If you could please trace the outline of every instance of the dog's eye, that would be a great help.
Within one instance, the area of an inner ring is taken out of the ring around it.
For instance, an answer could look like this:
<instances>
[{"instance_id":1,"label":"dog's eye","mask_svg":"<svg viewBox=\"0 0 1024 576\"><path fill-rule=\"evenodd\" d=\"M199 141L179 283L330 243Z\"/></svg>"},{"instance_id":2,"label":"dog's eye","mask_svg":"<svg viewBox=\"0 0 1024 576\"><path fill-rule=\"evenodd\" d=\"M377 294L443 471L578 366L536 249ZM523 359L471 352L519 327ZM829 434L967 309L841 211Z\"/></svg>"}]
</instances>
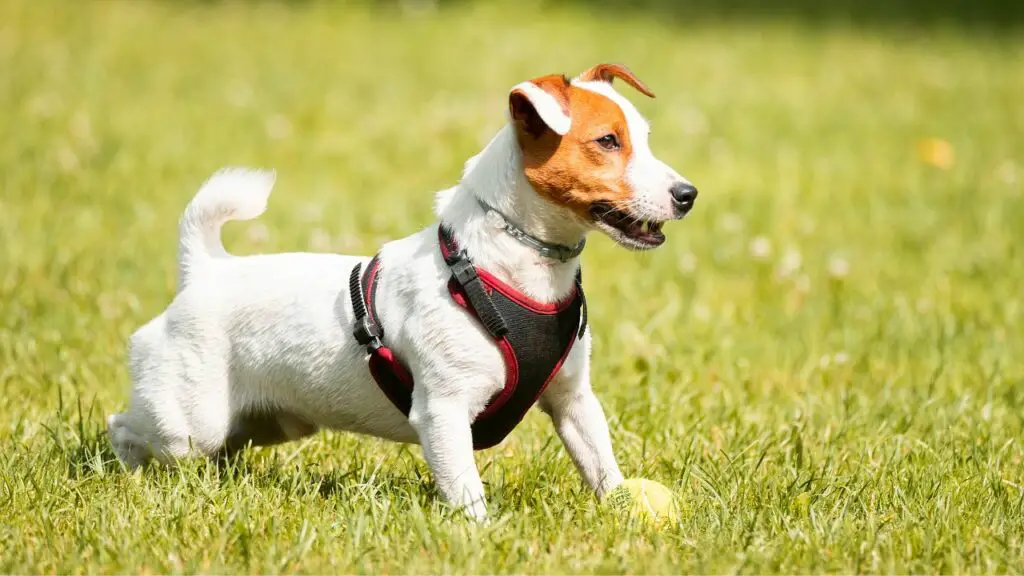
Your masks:
<instances>
[{"instance_id":1,"label":"dog's eye","mask_svg":"<svg viewBox=\"0 0 1024 576\"><path fill-rule=\"evenodd\" d=\"M617 138L614 134L608 134L596 140L597 143L604 149L609 151L616 150L620 148L619 142Z\"/></svg>"}]
</instances>

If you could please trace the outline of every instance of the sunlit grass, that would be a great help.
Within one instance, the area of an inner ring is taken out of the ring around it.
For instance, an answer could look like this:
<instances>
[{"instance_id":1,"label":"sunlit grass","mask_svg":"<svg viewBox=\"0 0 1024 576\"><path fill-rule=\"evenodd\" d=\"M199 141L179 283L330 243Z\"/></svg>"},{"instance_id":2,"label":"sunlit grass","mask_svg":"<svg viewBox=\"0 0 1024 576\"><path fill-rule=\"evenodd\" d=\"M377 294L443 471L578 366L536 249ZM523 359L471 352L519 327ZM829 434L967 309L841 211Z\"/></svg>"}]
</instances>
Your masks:
<instances>
[{"instance_id":1,"label":"sunlit grass","mask_svg":"<svg viewBox=\"0 0 1024 576\"><path fill-rule=\"evenodd\" d=\"M318 3L0 2L0 511L0 572L379 572L808 572L1014 572L1024 570L1024 345L1021 311L1024 280L1024 38L923 28L889 32L768 22L682 26L648 13L622 14L461 3L439 11L349 8ZM169 302L175 285L176 218L201 181L225 163L276 167L279 184L261 221L228 227L226 239L233 252L309 250L370 253L382 242L430 223L433 191L450 184L502 122L508 87L535 74L580 71L601 60L626 62L659 94L655 101L629 94L653 123L655 152L700 186L702 199L689 219L668 227L669 244L651 254L630 254L594 237L583 258L595 341L594 385L610 417L616 452L626 475L650 477L674 488L683 503L680 523L659 533L600 514L542 415L533 415L504 445L478 455L496 522L479 528L442 509L418 449L329 432L297 445L253 452L227 469L203 462L131 475L118 468L102 434L103 417L126 403L125 338Z\"/></svg>"}]
</instances>

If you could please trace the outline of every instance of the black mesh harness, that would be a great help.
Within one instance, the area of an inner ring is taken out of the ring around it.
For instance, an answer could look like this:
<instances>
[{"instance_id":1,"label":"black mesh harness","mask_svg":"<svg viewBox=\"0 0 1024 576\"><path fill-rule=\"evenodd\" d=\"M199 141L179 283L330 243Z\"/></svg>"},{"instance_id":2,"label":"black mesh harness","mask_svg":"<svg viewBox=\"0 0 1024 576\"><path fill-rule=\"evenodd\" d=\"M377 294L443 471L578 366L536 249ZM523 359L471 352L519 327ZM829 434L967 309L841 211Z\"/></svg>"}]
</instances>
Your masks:
<instances>
[{"instance_id":1,"label":"black mesh harness","mask_svg":"<svg viewBox=\"0 0 1024 576\"><path fill-rule=\"evenodd\" d=\"M450 230L442 225L438 232L441 253L452 274L447 287L453 300L475 317L494 340L502 354L506 368L506 383L471 424L474 449L490 448L500 443L520 422L558 371L577 340L583 337L587 321L585 300L579 271L573 293L562 302L554 304L536 302L476 266L465 252L460 250ZM367 265L364 273L361 264L354 266L350 276L350 292L356 323L354 335L358 343L367 347L369 368L379 387L402 413L408 417L414 383L410 371L384 342L384 330L376 313L375 305L380 263L378 254Z\"/></svg>"}]
</instances>

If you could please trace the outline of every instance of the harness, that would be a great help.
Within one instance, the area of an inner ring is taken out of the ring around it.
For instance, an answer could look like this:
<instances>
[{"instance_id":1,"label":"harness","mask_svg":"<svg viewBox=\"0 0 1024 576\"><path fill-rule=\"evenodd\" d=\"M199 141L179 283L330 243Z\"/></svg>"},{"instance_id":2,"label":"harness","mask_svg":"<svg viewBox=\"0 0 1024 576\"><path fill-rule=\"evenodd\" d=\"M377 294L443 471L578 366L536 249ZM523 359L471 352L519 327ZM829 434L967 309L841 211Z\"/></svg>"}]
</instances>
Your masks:
<instances>
[{"instance_id":1,"label":"harness","mask_svg":"<svg viewBox=\"0 0 1024 576\"><path fill-rule=\"evenodd\" d=\"M577 340L583 337L587 322L586 305L579 271L573 295L556 305L537 302L475 266L464 250L460 250L450 230L442 224L438 231L440 251L452 274L447 286L452 299L476 318L501 351L506 369L506 379L502 390L495 394L471 425L474 449L486 449L501 443L524 417L557 372ZM409 415L414 382L408 368L384 342L385 331L375 310L376 294L381 263L378 254L371 259L363 273L361 263L354 266L350 276L350 292L356 324L353 334L360 345L367 347L369 369L380 389L403 414Z\"/></svg>"}]
</instances>

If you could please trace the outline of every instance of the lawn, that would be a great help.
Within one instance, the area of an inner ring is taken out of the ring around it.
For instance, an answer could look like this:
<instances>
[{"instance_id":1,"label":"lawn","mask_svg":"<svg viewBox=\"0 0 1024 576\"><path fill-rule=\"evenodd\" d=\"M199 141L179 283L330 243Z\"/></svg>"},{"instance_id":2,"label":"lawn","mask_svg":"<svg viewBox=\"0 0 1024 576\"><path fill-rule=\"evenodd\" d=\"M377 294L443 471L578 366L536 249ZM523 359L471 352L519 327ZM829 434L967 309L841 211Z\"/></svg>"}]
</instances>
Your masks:
<instances>
[{"instance_id":1,"label":"lawn","mask_svg":"<svg viewBox=\"0 0 1024 576\"><path fill-rule=\"evenodd\" d=\"M848 23L781 16L677 18L666 12L520 2L362 4L8 0L0 3L0 522L0 573L333 572L1024 572L1024 33L1012 26L903 21ZM662 530L631 524L598 509L542 414L532 414L503 445L478 455L495 522L477 527L440 505L419 449L329 431L297 444L252 451L227 468L200 462L128 474L116 462L105 438L104 417L127 403L126 337L167 305L175 290L176 219L203 179L223 164L274 166L280 178L268 211L258 222L229 225L225 242L235 254L298 250L372 253L383 240L410 233L432 221L433 191L454 184L464 163L502 124L508 88L525 79L552 72L576 73L600 61L625 62L659 94L653 101L621 88L652 121L654 151L700 187L702 199L686 222L668 225L669 243L652 253L632 254L595 235L583 256L594 342L593 384L607 411L622 471L668 484L682 501L679 521Z\"/></svg>"}]
</instances>

